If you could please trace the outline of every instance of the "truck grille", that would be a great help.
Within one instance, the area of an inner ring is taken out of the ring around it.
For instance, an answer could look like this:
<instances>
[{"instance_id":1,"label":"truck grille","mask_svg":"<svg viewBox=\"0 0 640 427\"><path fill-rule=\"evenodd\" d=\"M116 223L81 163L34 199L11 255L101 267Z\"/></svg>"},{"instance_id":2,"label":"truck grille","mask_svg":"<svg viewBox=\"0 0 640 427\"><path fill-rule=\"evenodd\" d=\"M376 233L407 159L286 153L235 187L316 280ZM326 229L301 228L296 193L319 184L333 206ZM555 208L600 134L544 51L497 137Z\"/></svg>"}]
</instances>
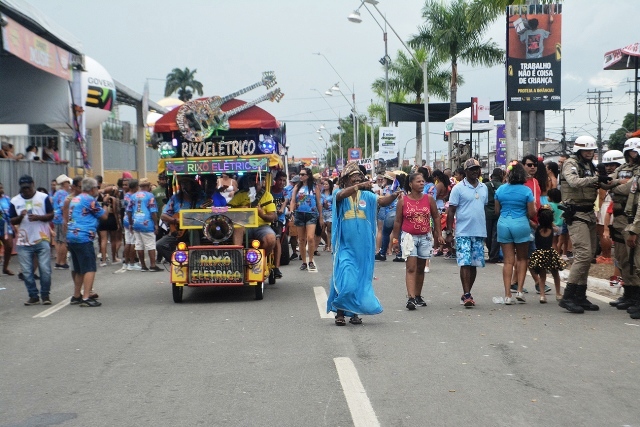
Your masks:
<instances>
[{"instance_id":1,"label":"truck grille","mask_svg":"<svg viewBox=\"0 0 640 427\"><path fill-rule=\"evenodd\" d=\"M189 251L189 283L198 284L224 284L235 285L244 283L244 251L241 249L198 249Z\"/></svg>"}]
</instances>

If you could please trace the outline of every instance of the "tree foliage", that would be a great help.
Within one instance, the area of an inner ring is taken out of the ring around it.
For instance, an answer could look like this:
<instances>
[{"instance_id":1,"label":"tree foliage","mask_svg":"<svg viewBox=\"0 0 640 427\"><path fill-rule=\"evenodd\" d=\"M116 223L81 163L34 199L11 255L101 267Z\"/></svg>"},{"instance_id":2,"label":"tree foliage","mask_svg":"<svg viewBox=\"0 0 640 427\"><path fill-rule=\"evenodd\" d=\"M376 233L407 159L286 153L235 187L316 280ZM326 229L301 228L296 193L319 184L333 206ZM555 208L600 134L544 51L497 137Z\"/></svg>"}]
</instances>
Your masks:
<instances>
[{"instance_id":1,"label":"tree foliage","mask_svg":"<svg viewBox=\"0 0 640 427\"><path fill-rule=\"evenodd\" d=\"M178 97L181 101L186 102L190 100L195 92L199 95L203 95L203 87L202 83L196 80L194 76L197 71L196 69L192 70L188 68L183 69L175 68L166 76L165 96L169 96L177 91Z\"/></svg>"},{"instance_id":2,"label":"tree foliage","mask_svg":"<svg viewBox=\"0 0 640 427\"><path fill-rule=\"evenodd\" d=\"M411 38L409 42L411 46L424 48L439 61L450 63L451 68L449 89L450 93L450 117L457 113L457 88L459 84L458 63L462 62L475 66L493 66L504 62L505 53L495 41L482 41L484 34L497 15L490 19L491 15L487 12L486 19L480 20L472 19L471 12L471 3L464 0L453 0L450 4L436 0L427 0L423 9L423 17L426 23L418 28L418 33Z\"/></svg>"},{"instance_id":3,"label":"tree foliage","mask_svg":"<svg viewBox=\"0 0 640 427\"><path fill-rule=\"evenodd\" d=\"M610 150L622 150L625 142L627 140L626 133L631 131L635 129L635 117L633 113L627 113L623 119L622 126L610 135L609 139L608 146Z\"/></svg>"}]
</instances>

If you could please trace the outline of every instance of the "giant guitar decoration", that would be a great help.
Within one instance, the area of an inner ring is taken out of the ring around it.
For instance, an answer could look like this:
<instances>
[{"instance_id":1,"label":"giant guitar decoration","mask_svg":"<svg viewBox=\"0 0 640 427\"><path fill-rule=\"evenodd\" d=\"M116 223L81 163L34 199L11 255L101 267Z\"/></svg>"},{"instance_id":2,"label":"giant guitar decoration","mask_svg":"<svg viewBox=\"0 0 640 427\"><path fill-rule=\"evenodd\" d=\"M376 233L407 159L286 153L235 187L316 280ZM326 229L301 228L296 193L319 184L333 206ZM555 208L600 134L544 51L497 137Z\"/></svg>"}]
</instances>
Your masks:
<instances>
[{"instance_id":1,"label":"giant guitar decoration","mask_svg":"<svg viewBox=\"0 0 640 427\"><path fill-rule=\"evenodd\" d=\"M264 85L268 89L277 84L274 72L264 72L261 81L240 90L224 97L215 96L207 99L190 101L182 105L179 109L176 118L176 122L185 139L190 141L197 142L203 141L210 136L217 130L229 130L228 118L259 103L267 100L279 102L284 95L278 88L250 102L232 110L224 111L220 108L224 103L236 97Z\"/></svg>"}]
</instances>

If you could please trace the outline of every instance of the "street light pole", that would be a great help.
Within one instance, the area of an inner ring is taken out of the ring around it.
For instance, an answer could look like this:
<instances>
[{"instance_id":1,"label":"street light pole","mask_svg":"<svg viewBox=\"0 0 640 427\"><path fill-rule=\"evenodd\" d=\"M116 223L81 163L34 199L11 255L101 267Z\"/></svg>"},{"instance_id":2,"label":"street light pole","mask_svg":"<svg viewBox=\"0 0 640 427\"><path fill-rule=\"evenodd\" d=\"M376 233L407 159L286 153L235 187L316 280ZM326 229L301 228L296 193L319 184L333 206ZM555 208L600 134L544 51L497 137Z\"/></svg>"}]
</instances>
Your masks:
<instances>
[{"instance_id":1,"label":"street light pole","mask_svg":"<svg viewBox=\"0 0 640 427\"><path fill-rule=\"evenodd\" d=\"M426 57L424 63L420 62L391 25L386 18L378 8L377 6L378 0L361 0L361 6L364 5L367 10L373 16L365 3L367 3L375 8L386 24L393 32L401 43L417 64L423 71L424 89L423 93L425 129L425 143L427 164L430 164L429 141L429 123L428 100L427 60ZM420 166L422 161L422 147L417 145L416 148L416 165ZM351 22L360 23L361 19L357 10L352 14L348 16Z\"/></svg>"}]
</instances>

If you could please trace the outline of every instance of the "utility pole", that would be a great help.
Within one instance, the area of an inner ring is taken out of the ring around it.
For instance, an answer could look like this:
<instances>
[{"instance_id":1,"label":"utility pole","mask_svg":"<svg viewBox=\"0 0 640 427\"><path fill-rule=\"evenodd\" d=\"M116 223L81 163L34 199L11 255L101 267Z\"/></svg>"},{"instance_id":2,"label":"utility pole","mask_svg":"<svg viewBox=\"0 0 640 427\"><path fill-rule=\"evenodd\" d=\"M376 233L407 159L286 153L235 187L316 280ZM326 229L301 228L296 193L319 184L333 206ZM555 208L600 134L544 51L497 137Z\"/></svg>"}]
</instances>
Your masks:
<instances>
[{"instance_id":1,"label":"utility pole","mask_svg":"<svg viewBox=\"0 0 640 427\"><path fill-rule=\"evenodd\" d=\"M561 111L563 115L562 136L562 142L561 140L562 147L562 154L567 154L566 129L566 125L565 127L566 121L565 122L566 116L566 111L575 111L575 109L571 109L563 108L562 109L558 111Z\"/></svg>"},{"instance_id":2,"label":"utility pole","mask_svg":"<svg viewBox=\"0 0 640 427\"><path fill-rule=\"evenodd\" d=\"M597 97L588 97L588 104L597 104L597 126L598 124L597 145L598 161L602 160L602 149L603 145L602 136L602 130L601 107L602 103L610 104L611 97L609 96L603 98L601 93L610 93L613 91L611 89L602 91L603 90L588 90L588 94L597 94Z\"/></svg>"}]
</instances>

